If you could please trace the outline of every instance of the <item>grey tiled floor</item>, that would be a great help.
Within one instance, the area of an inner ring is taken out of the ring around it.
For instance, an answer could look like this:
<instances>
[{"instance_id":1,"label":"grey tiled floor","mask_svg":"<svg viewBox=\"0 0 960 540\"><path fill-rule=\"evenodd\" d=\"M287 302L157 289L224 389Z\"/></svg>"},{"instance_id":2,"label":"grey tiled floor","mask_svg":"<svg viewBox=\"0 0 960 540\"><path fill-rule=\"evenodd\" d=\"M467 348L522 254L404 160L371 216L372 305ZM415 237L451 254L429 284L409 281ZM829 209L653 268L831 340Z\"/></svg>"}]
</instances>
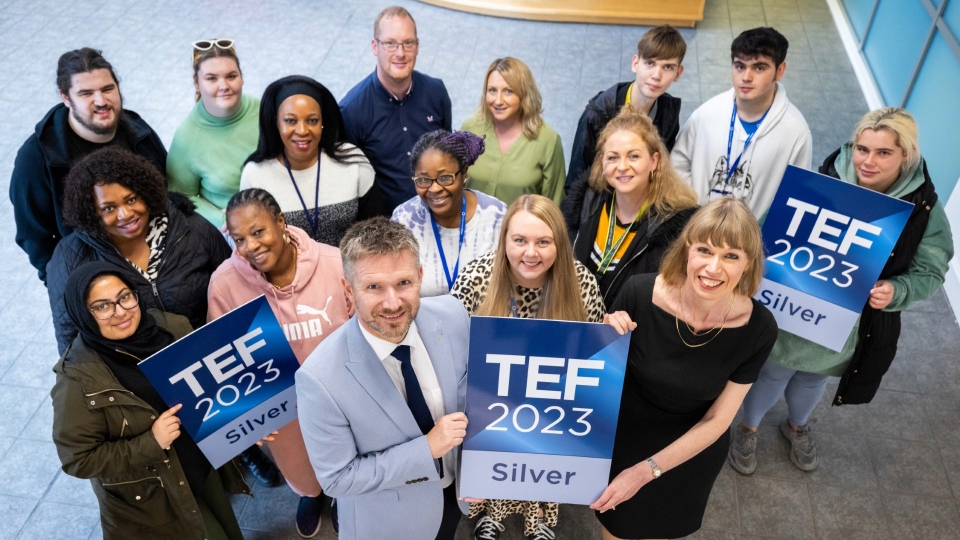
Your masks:
<instances>
[{"instance_id":1,"label":"grey tiled floor","mask_svg":"<svg viewBox=\"0 0 960 540\"><path fill-rule=\"evenodd\" d=\"M767 417L761 430L758 472L748 479L725 468L715 487L699 539L776 538L799 539L935 539L960 537L957 497L960 492L960 331L941 292L933 298L905 315L900 355L875 402L867 406L830 408L830 391L812 419L822 458L822 468L808 475L795 470L786 458L786 445L774 427L786 415L782 401ZM54 86L55 60L63 51L82 46L101 47L120 75L126 106L142 114L167 144L192 104L190 42L204 37L223 36L237 39L248 92L259 95L270 81L293 72L315 76L340 97L375 65L368 48L373 17L386 3L362 0L344 2L140 0L0 1L0 189L6 192L16 150L57 97ZM45 291L14 241L12 209L4 196L0 214L0 360L0 538L99 538L98 513L89 484L63 475L49 435L52 418L49 396L56 352ZM588 98L617 81L631 78L629 59L644 28L524 22L463 14L401 0L417 17L422 45L417 68L444 79L453 101L456 126L478 105L484 69L497 56L510 54L529 63L543 92L546 120L562 135L568 153L577 119ZM694 30L683 30L689 45L684 74L670 91L683 99L683 119L705 99L730 87L729 44L735 34L752 26L774 25L791 40L785 84L790 98L803 112L813 132L816 164L843 141L866 107L823 0L707 0L706 19ZM235 500L239 518L248 538L296 538L292 523L297 498L286 488L256 488L255 498ZM583 508L563 507L558 538L600 538L593 516ZM504 538L518 538L515 518ZM334 538L326 523L321 538ZM461 536L467 538L470 524L464 521Z\"/></svg>"}]
</instances>

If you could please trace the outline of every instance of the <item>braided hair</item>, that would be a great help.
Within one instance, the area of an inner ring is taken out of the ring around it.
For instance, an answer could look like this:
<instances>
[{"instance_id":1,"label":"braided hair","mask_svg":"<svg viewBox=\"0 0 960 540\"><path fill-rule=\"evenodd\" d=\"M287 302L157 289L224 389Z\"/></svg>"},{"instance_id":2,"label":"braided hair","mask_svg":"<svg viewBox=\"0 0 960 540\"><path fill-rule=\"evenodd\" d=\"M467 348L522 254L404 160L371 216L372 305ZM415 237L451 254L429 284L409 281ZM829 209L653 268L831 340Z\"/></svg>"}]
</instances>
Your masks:
<instances>
[{"instance_id":1,"label":"braided hair","mask_svg":"<svg viewBox=\"0 0 960 540\"><path fill-rule=\"evenodd\" d=\"M456 131L451 133L441 129L424 134L418 141L411 152L410 161L411 170L415 175L417 166L424 152L430 149L435 149L455 159L460 169L464 170L476 162L485 149L484 139L468 131Z\"/></svg>"},{"instance_id":2,"label":"braided hair","mask_svg":"<svg viewBox=\"0 0 960 540\"><path fill-rule=\"evenodd\" d=\"M236 209L252 205L254 205L270 214L275 220L281 215L281 208L273 196L268 191L258 188L250 188L239 191L230 198L226 207L226 215Z\"/></svg>"}]
</instances>

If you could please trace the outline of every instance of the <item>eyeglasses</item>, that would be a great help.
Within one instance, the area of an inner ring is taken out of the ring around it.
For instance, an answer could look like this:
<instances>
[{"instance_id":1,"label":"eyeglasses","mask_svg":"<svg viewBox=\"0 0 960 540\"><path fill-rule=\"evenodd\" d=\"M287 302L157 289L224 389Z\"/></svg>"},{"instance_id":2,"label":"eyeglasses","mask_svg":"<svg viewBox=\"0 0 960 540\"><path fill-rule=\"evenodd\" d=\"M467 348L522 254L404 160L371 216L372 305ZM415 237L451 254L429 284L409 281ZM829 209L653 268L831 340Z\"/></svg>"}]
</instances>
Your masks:
<instances>
[{"instance_id":1,"label":"eyeglasses","mask_svg":"<svg viewBox=\"0 0 960 540\"><path fill-rule=\"evenodd\" d=\"M138 305L138 292L129 290L120 296L116 302L106 301L100 301L87 308L98 320L108 320L116 314L116 307L118 305L126 310L132 309Z\"/></svg>"},{"instance_id":2,"label":"eyeglasses","mask_svg":"<svg viewBox=\"0 0 960 540\"><path fill-rule=\"evenodd\" d=\"M432 185L435 182L441 186L446 187L453 185L457 176L461 172L462 168L454 173L441 175L436 178L432 178L424 176L420 176L412 178L416 186L422 189L429 189Z\"/></svg>"},{"instance_id":3,"label":"eyeglasses","mask_svg":"<svg viewBox=\"0 0 960 540\"><path fill-rule=\"evenodd\" d=\"M205 51L209 50L215 46L225 50L234 48L234 40L228 39L213 38L206 40L200 40L193 43L193 49L200 51Z\"/></svg>"},{"instance_id":4,"label":"eyeglasses","mask_svg":"<svg viewBox=\"0 0 960 540\"><path fill-rule=\"evenodd\" d=\"M416 49L419 43L419 39L409 40L404 41L401 43L394 41L380 41L379 39L375 40L388 52L395 52L401 44L404 51L412 51Z\"/></svg>"}]
</instances>

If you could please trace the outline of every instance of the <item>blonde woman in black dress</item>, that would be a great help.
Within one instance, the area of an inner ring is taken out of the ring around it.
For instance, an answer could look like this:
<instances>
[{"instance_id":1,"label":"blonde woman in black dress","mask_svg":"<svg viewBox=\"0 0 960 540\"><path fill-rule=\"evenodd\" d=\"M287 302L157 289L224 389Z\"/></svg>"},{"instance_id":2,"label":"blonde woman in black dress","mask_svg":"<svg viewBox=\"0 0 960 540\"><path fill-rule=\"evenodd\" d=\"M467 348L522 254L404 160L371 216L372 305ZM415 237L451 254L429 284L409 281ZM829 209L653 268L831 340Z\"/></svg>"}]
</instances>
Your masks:
<instances>
[{"instance_id":1,"label":"blonde woman in black dress","mask_svg":"<svg viewBox=\"0 0 960 540\"><path fill-rule=\"evenodd\" d=\"M759 227L750 210L741 202L725 197L703 207L692 217L661 263L659 275L650 274L631 277L615 301L611 311L625 310L634 321L642 321L632 335L610 476L611 482L593 506L603 527L603 540L622 538L679 538L698 531L712 486L724 463L729 448L728 432L733 418L767 358L777 337L777 325L771 313L752 298L761 282L764 256Z\"/></svg>"}]
</instances>

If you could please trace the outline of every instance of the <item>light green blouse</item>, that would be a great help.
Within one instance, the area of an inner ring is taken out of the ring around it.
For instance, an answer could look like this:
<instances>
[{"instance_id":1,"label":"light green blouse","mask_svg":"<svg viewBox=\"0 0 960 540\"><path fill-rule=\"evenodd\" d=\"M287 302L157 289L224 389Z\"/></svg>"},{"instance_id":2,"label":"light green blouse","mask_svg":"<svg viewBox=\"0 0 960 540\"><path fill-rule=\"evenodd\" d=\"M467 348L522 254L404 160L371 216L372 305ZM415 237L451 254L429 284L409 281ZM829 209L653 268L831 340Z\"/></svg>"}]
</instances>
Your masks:
<instances>
[{"instance_id":1,"label":"light green blouse","mask_svg":"<svg viewBox=\"0 0 960 540\"><path fill-rule=\"evenodd\" d=\"M167 173L169 189L186 195L196 204L198 213L219 228L225 221L223 210L232 196L238 192L243 163L256 148L259 135L258 128L260 99L243 93L241 100L241 109L234 115L227 118L220 118L210 115L201 102L197 102L194 108L175 133L167 158Z\"/></svg>"},{"instance_id":2,"label":"light green blouse","mask_svg":"<svg viewBox=\"0 0 960 540\"><path fill-rule=\"evenodd\" d=\"M544 122L537 138L532 141L522 134L505 154L501 153L493 125L484 121L482 117L475 114L465 120L460 129L485 137L486 149L474 165L468 169L467 187L481 191L500 200L508 205L523 194L539 194L552 199L559 205L564 195L565 163L560 135Z\"/></svg>"}]
</instances>

